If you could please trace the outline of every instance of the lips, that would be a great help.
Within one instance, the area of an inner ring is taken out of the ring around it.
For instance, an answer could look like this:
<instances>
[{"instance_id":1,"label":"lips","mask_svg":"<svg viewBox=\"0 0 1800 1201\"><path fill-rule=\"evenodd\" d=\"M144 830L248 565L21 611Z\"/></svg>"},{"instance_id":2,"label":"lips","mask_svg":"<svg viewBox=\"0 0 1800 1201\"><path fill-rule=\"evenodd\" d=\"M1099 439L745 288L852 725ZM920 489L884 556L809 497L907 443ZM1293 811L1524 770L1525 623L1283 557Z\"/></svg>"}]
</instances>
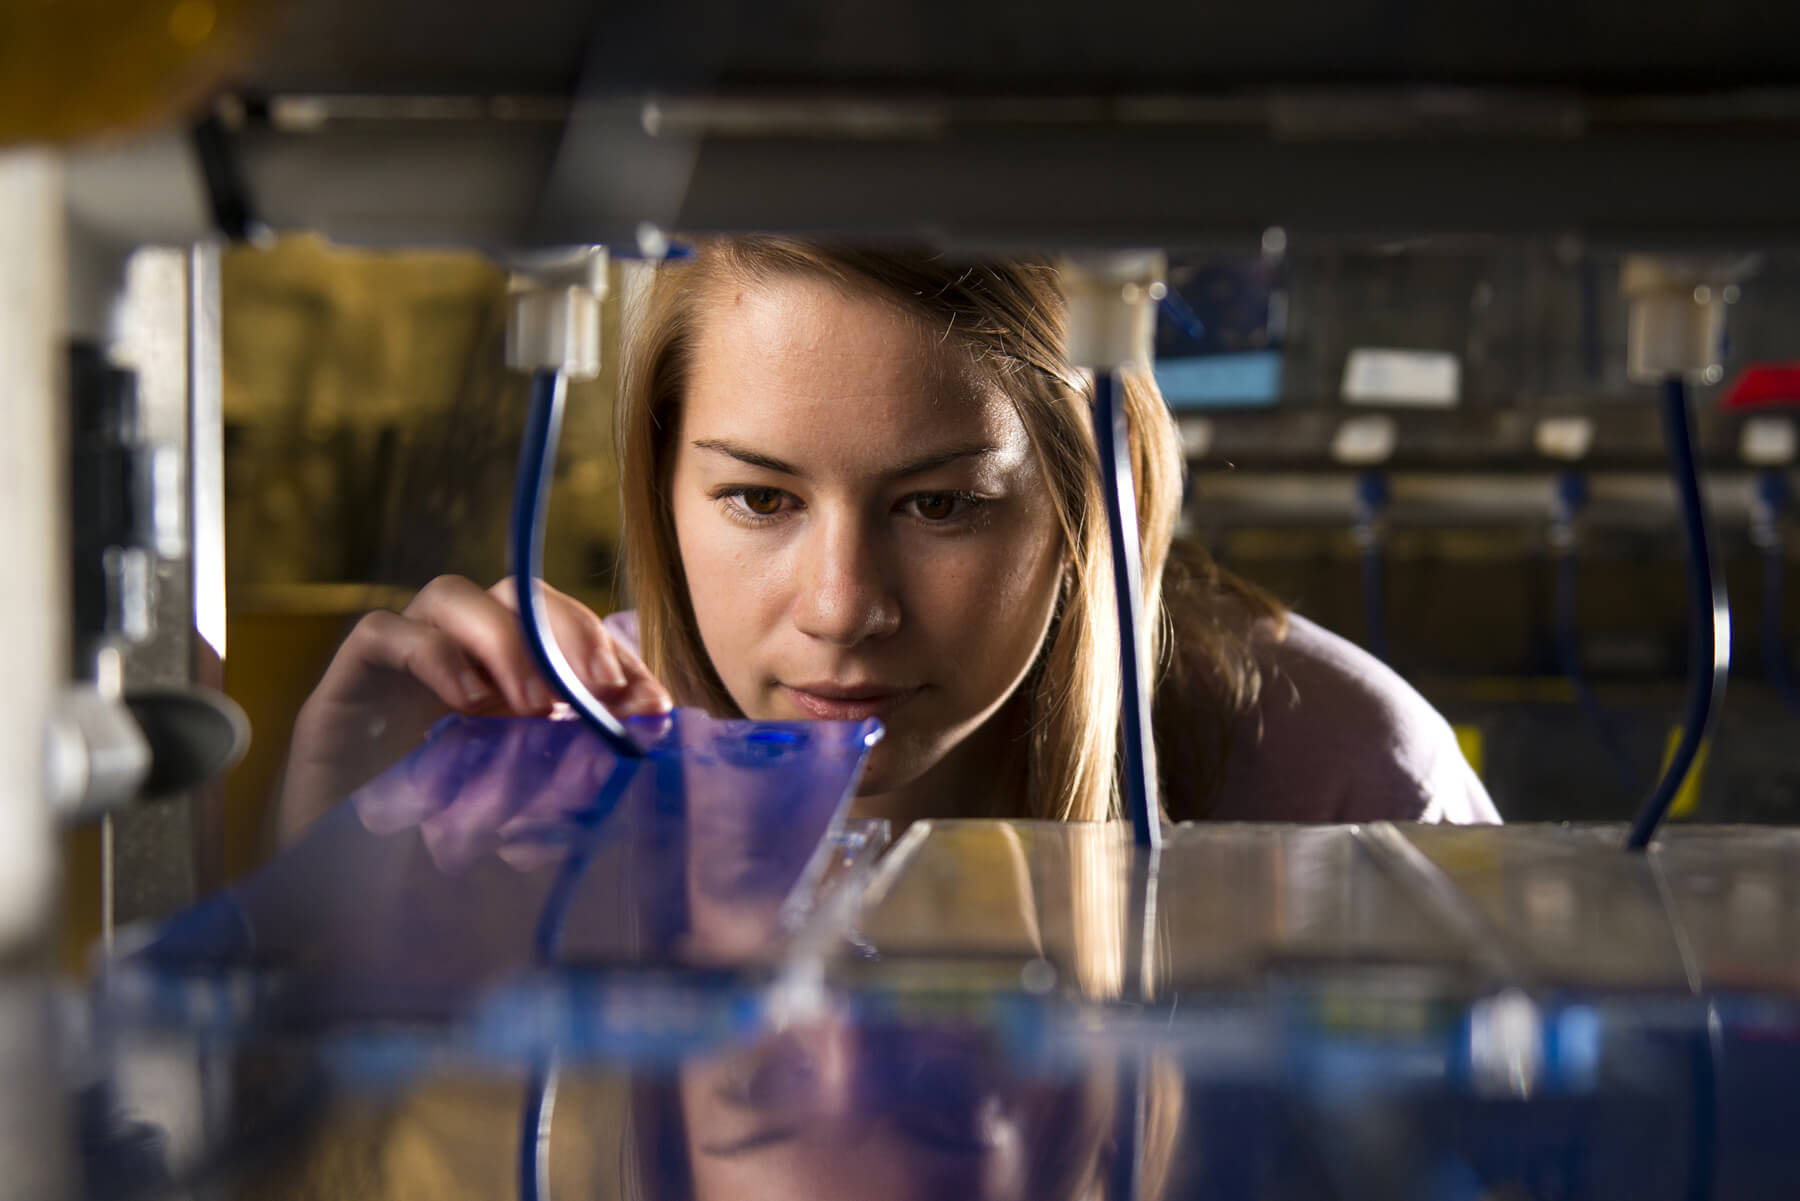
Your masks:
<instances>
[{"instance_id":1,"label":"lips","mask_svg":"<svg viewBox=\"0 0 1800 1201\"><path fill-rule=\"evenodd\" d=\"M892 687L876 685L839 686L826 683L810 683L803 685L781 685L781 692L804 716L817 720L860 721L873 717L888 718L920 693L921 687Z\"/></svg>"}]
</instances>

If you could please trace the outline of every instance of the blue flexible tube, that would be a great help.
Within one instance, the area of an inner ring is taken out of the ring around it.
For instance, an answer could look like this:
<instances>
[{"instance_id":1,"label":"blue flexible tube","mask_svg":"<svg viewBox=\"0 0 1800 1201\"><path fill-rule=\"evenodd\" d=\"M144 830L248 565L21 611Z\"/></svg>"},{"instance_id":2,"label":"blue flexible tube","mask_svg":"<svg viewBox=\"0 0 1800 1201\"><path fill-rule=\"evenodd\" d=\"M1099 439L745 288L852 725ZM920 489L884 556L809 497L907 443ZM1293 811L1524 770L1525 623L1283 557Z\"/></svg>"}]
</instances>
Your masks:
<instances>
[{"instance_id":1,"label":"blue flexible tube","mask_svg":"<svg viewBox=\"0 0 1800 1201\"><path fill-rule=\"evenodd\" d=\"M1723 576L1715 571L1711 555L1700 476L1693 446L1692 424L1685 381L1677 375L1664 382L1662 408L1671 476L1677 492L1686 542L1690 596L1690 687L1681 733L1674 755L1633 821L1624 848L1636 852L1646 848L1689 774L1702 743L1718 719L1729 674L1730 658L1730 611Z\"/></svg>"},{"instance_id":2,"label":"blue flexible tube","mask_svg":"<svg viewBox=\"0 0 1800 1201\"><path fill-rule=\"evenodd\" d=\"M1709 1000L1706 1007L1706 1027L1695 1039L1693 1070L1694 1142L1686 1195L1693 1201L1709 1201L1714 1196L1719 1156L1719 1078L1723 1053L1723 1028L1716 1000Z\"/></svg>"},{"instance_id":3,"label":"blue flexible tube","mask_svg":"<svg viewBox=\"0 0 1800 1201\"><path fill-rule=\"evenodd\" d=\"M517 1195L520 1201L541 1201L549 1196L549 1143L558 1074L553 1062L541 1061L532 1065L526 1086L517 1163Z\"/></svg>"},{"instance_id":4,"label":"blue flexible tube","mask_svg":"<svg viewBox=\"0 0 1800 1201\"><path fill-rule=\"evenodd\" d=\"M1366 471L1357 480L1357 511L1361 541L1361 575L1366 649L1384 663L1389 662L1386 628L1385 598L1386 586L1383 542L1377 523L1390 498L1386 474L1378 471Z\"/></svg>"},{"instance_id":5,"label":"blue flexible tube","mask_svg":"<svg viewBox=\"0 0 1800 1201\"><path fill-rule=\"evenodd\" d=\"M1382 552L1378 544L1363 549L1361 560L1361 575L1364 605L1365 643L1371 655L1385 663L1389 661L1385 630L1385 576Z\"/></svg>"},{"instance_id":6,"label":"blue flexible tube","mask_svg":"<svg viewBox=\"0 0 1800 1201\"><path fill-rule=\"evenodd\" d=\"M1138 518L1128 440L1129 431L1119 378L1112 371L1095 371L1092 416L1111 543L1121 651L1123 796L1138 847L1161 848L1161 828L1157 789L1148 669L1147 632L1143 610L1142 568Z\"/></svg>"},{"instance_id":7,"label":"blue flexible tube","mask_svg":"<svg viewBox=\"0 0 1800 1201\"><path fill-rule=\"evenodd\" d=\"M582 684L553 640L546 603L538 584L549 494L566 384L561 372L544 370L533 373L529 411L520 454L511 529L512 564L523 638L535 664L557 692L621 760L601 797L582 824L593 824L611 810L643 752L630 738L622 724ZM537 1201L547 1194L549 1125L554 1105L557 1072L549 1059L534 1064L526 1086L519 1147L517 1191L521 1201ZM543 906L533 942L539 964L553 960L566 913L588 859L588 849L578 844L564 863Z\"/></svg>"},{"instance_id":8,"label":"blue flexible tube","mask_svg":"<svg viewBox=\"0 0 1800 1201\"><path fill-rule=\"evenodd\" d=\"M511 531L511 557L523 638L535 664L555 690L615 753L625 758L642 755L623 725L582 684L553 640L546 601L538 585L549 495L562 416L565 382L560 371L540 370L532 375L530 406L519 459Z\"/></svg>"},{"instance_id":9,"label":"blue flexible tube","mask_svg":"<svg viewBox=\"0 0 1800 1201\"><path fill-rule=\"evenodd\" d=\"M584 836L606 818L617 805L644 758L622 758L613 768L594 803L574 817L580 832L559 869L544 900L533 935L533 959L541 969L555 963L567 915L592 855L592 841ZM541 1201L549 1196L549 1140L559 1074L553 1057L547 1054L532 1065L525 1088L518 1149L517 1180L519 1201Z\"/></svg>"},{"instance_id":10,"label":"blue flexible tube","mask_svg":"<svg viewBox=\"0 0 1800 1201\"><path fill-rule=\"evenodd\" d=\"M1183 335L1193 341L1199 342L1205 335L1205 325L1177 290L1170 288L1159 301L1159 313L1180 329Z\"/></svg>"}]
</instances>

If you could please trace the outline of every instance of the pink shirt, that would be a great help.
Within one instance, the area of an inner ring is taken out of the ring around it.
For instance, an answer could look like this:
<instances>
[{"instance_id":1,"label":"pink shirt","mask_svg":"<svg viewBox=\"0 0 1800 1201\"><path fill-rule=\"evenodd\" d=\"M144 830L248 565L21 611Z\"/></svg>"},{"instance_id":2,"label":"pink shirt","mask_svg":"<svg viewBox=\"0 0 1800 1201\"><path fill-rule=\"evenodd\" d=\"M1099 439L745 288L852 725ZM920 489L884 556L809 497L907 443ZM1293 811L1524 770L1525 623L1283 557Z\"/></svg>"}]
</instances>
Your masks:
<instances>
[{"instance_id":1,"label":"pink shirt","mask_svg":"<svg viewBox=\"0 0 1800 1201\"><path fill-rule=\"evenodd\" d=\"M1254 641L1265 678L1258 706L1238 722L1214 812L1218 820L1329 822L1405 820L1467 824L1500 822L1499 814L1443 716L1398 674L1361 648L1293 613L1285 640L1263 634Z\"/></svg>"},{"instance_id":2,"label":"pink shirt","mask_svg":"<svg viewBox=\"0 0 1800 1201\"><path fill-rule=\"evenodd\" d=\"M1400 676L1361 648L1299 616L1290 613L1286 638L1257 634L1254 643L1264 676L1258 706L1238 720L1213 814L1216 820L1330 823L1385 820L1466 823L1498 822L1501 818L1442 715ZM604 618L608 631L635 650L639 644L636 612L624 611Z\"/></svg>"}]
</instances>

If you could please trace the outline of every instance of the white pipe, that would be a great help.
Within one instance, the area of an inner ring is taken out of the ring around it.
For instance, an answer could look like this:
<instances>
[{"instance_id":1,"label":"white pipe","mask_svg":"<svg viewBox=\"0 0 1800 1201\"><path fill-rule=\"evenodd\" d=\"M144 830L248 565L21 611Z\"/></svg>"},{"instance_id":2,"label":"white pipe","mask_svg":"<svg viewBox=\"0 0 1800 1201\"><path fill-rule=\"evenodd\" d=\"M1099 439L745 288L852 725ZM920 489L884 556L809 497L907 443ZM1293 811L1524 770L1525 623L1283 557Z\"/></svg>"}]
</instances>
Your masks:
<instances>
[{"instance_id":1,"label":"white pipe","mask_svg":"<svg viewBox=\"0 0 1800 1201\"><path fill-rule=\"evenodd\" d=\"M70 1161L45 961L51 948L57 863L47 779L48 718L67 679L68 627L64 404L65 242L63 183L60 161L47 151L0 152L0 409L8 424L0 443L0 560L9 570L0 594L0 832L0 1080L0 1201L63 1197L68 1194Z\"/></svg>"},{"instance_id":2,"label":"white pipe","mask_svg":"<svg viewBox=\"0 0 1800 1201\"><path fill-rule=\"evenodd\" d=\"M48 716L67 677L68 610L64 482L66 435L63 425L64 225L61 169L55 157L42 151L0 154L0 397L8 428L0 443L0 562L7 565L8 582L0 591L0 765L0 957L39 942L49 927L55 883L53 827L44 778Z\"/></svg>"}]
</instances>

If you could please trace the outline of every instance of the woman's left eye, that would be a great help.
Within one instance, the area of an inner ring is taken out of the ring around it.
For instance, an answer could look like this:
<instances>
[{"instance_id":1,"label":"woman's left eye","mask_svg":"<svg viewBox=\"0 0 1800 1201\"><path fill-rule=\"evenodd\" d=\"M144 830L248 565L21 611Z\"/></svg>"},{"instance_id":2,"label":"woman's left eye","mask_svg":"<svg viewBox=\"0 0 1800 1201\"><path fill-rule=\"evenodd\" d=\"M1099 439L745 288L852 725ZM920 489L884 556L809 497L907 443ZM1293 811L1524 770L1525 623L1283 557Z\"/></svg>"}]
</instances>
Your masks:
<instances>
[{"instance_id":1,"label":"woman's left eye","mask_svg":"<svg viewBox=\"0 0 1800 1201\"><path fill-rule=\"evenodd\" d=\"M920 493L905 501L915 515L928 522L939 523L966 515L980 503L980 498L964 493L952 492Z\"/></svg>"}]
</instances>

